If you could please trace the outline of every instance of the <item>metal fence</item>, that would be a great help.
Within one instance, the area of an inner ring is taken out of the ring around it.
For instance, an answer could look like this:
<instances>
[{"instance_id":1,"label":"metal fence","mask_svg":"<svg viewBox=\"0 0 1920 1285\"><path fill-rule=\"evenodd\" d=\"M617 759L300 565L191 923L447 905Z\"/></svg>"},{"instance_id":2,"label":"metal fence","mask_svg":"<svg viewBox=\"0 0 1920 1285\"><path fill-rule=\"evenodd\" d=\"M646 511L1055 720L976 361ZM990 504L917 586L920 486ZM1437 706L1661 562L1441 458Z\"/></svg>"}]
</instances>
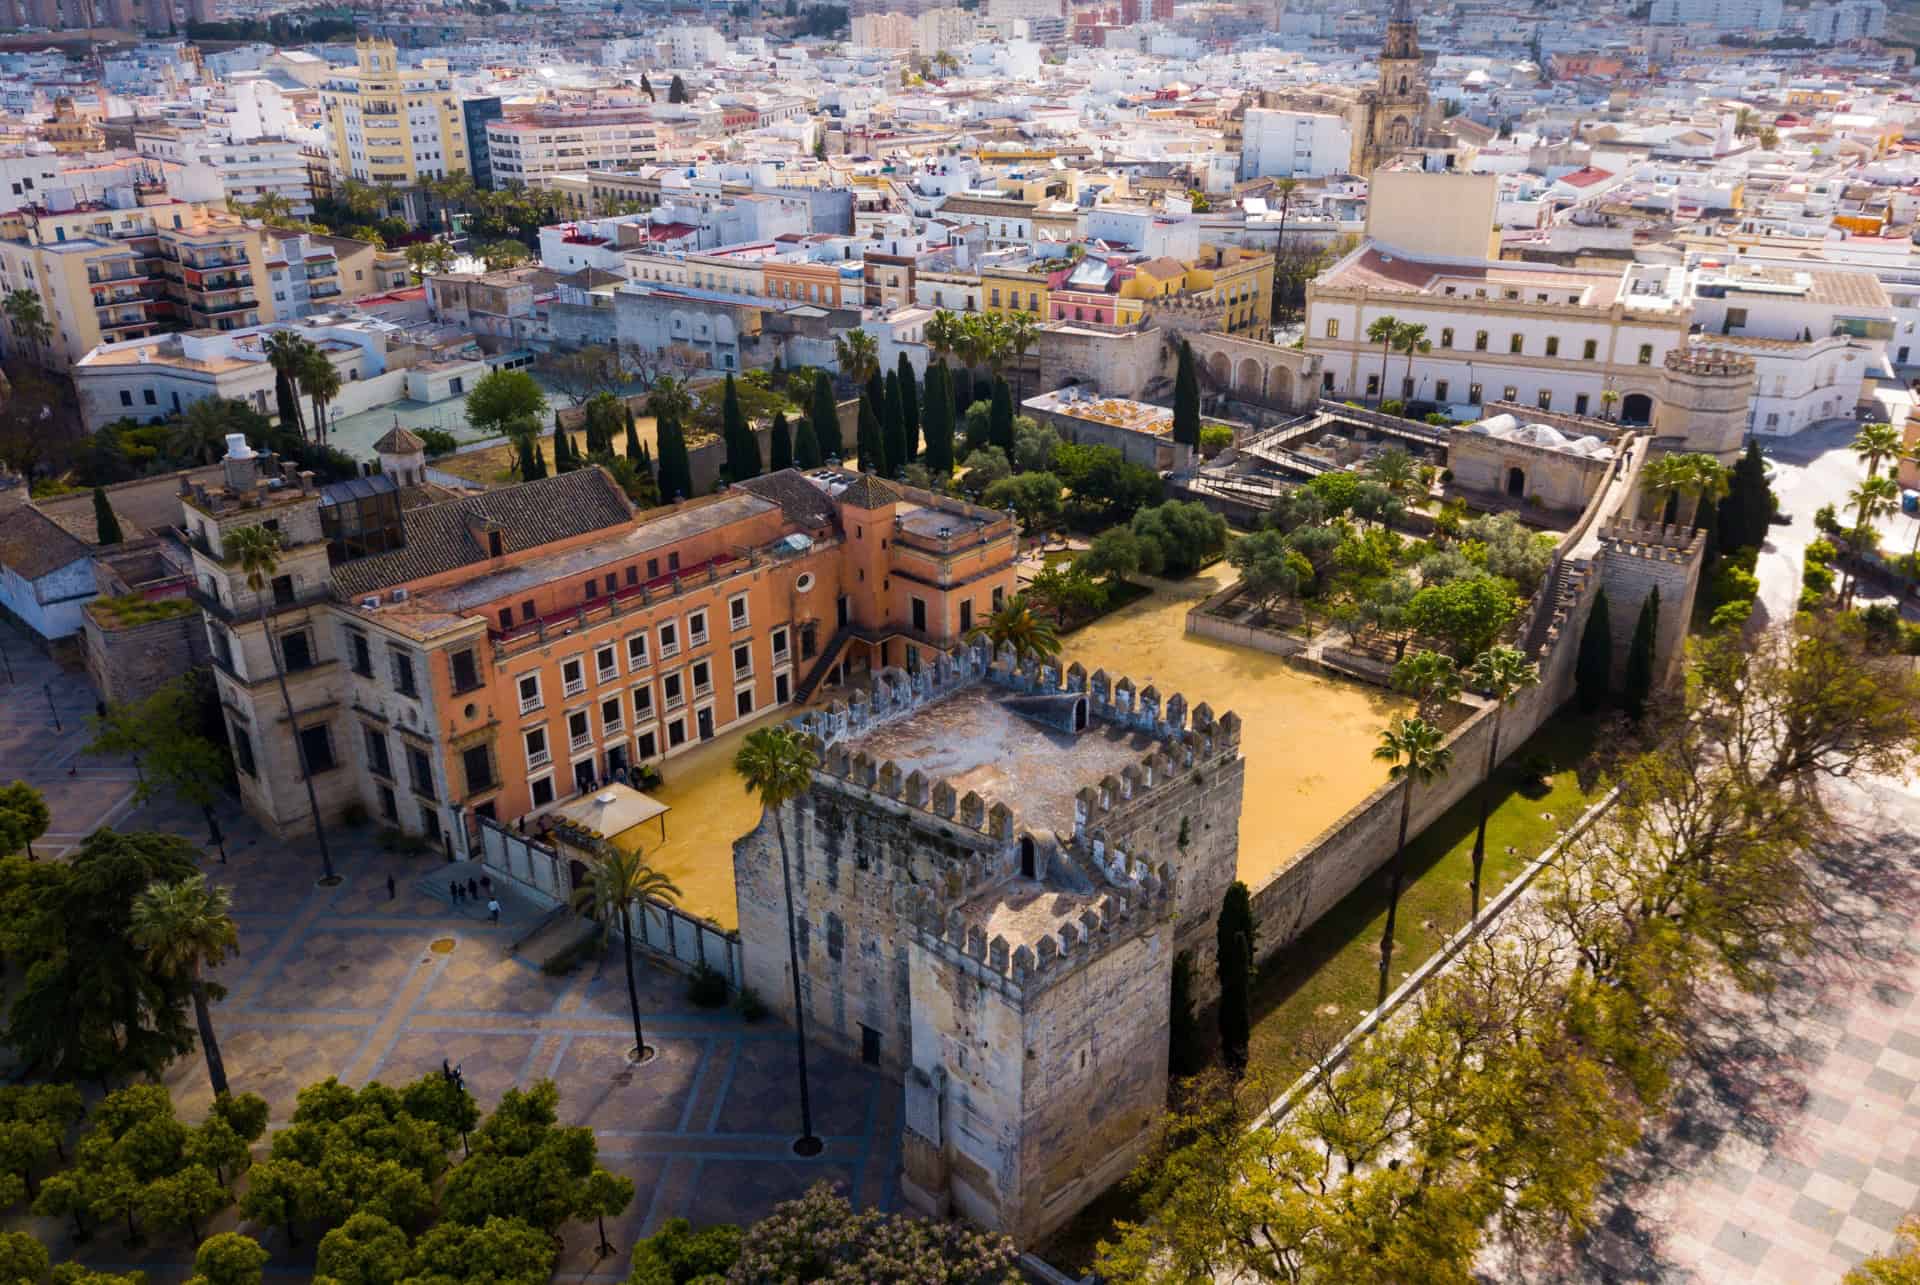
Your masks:
<instances>
[{"instance_id":1,"label":"metal fence","mask_svg":"<svg viewBox=\"0 0 1920 1285\"><path fill-rule=\"evenodd\" d=\"M651 897L631 911L635 946L655 957L691 969L703 964L723 974L730 987L738 989L744 976L743 946L738 933ZM564 855L558 847L521 834L488 818L479 818L481 863L515 883L537 901L554 906L567 906L585 871L584 863Z\"/></svg>"}]
</instances>

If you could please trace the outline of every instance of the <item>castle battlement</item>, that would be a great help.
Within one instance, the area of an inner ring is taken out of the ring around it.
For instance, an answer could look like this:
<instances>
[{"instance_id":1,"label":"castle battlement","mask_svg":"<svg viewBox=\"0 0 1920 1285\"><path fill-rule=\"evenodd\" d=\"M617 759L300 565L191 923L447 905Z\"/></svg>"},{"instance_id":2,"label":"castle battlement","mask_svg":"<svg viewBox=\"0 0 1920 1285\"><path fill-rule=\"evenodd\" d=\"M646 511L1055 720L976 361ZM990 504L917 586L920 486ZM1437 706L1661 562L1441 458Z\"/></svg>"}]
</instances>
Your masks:
<instances>
[{"instance_id":1,"label":"castle battlement","mask_svg":"<svg viewBox=\"0 0 1920 1285\"><path fill-rule=\"evenodd\" d=\"M1698 559L1704 551L1705 532L1690 527L1642 520L1618 520L1601 527L1600 537L1604 550L1609 555L1642 558L1661 562L1686 563Z\"/></svg>"},{"instance_id":2,"label":"castle battlement","mask_svg":"<svg viewBox=\"0 0 1920 1285\"><path fill-rule=\"evenodd\" d=\"M1753 374L1756 365L1751 357L1724 349L1700 346L1670 348L1664 359L1665 370L1676 374L1711 377L1716 376L1744 378Z\"/></svg>"}]
</instances>

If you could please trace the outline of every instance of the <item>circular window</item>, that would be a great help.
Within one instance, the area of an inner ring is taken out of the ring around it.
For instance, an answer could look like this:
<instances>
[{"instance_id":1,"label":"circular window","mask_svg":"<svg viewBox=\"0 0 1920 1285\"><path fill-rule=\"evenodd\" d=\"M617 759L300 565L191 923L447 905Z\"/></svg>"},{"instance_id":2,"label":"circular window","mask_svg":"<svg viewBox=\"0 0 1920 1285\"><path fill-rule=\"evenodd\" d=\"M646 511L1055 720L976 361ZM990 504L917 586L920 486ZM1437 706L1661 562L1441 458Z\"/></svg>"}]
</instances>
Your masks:
<instances>
[{"instance_id":1,"label":"circular window","mask_svg":"<svg viewBox=\"0 0 1920 1285\"><path fill-rule=\"evenodd\" d=\"M812 573L803 573L796 579L795 586L797 591L803 593L807 592L814 586L815 578Z\"/></svg>"},{"instance_id":2,"label":"circular window","mask_svg":"<svg viewBox=\"0 0 1920 1285\"><path fill-rule=\"evenodd\" d=\"M470 720L476 717L477 711L476 705L472 703L467 703L464 708L464 717Z\"/></svg>"}]
</instances>

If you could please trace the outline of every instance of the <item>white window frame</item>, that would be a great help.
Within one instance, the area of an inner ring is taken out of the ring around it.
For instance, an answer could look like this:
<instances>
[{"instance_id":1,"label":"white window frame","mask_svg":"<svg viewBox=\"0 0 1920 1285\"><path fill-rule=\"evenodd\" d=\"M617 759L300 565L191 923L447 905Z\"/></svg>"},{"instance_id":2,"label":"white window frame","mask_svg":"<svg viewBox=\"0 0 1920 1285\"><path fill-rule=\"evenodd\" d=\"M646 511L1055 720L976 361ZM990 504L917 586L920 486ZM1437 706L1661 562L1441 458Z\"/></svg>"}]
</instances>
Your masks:
<instances>
[{"instance_id":1,"label":"white window frame","mask_svg":"<svg viewBox=\"0 0 1920 1285\"><path fill-rule=\"evenodd\" d=\"M570 754L577 754L594 746L595 742L593 731L593 712L590 708L583 706L566 711L564 726ZM576 735L573 730L573 720L577 716L583 720L585 728L584 735Z\"/></svg>"},{"instance_id":2,"label":"white window frame","mask_svg":"<svg viewBox=\"0 0 1920 1285\"><path fill-rule=\"evenodd\" d=\"M616 691L609 695L603 695L598 704L602 727L602 738L608 738L624 734L627 723L625 701L621 692ZM616 709L616 718L610 722L606 720L605 712L607 704L613 704Z\"/></svg>"},{"instance_id":3,"label":"white window frame","mask_svg":"<svg viewBox=\"0 0 1920 1285\"><path fill-rule=\"evenodd\" d=\"M710 699L714 693L713 672L713 665L710 659L701 659L688 668L688 680L691 685L693 697L696 701ZM706 681L703 683L696 677L697 673L703 666L706 670Z\"/></svg>"},{"instance_id":4,"label":"white window frame","mask_svg":"<svg viewBox=\"0 0 1920 1285\"><path fill-rule=\"evenodd\" d=\"M689 650L705 646L710 638L708 611L704 608L688 612L686 622Z\"/></svg>"},{"instance_id":5,"label":"white window frame","mask_svg":"<svg viewBox=\"0 0 1920 1285\"><path fill-rule=\"evenodd\" d=\"M563 685L563 695L569 697L583 693L586 689L585 667L586 659L584 655L577 655L561 660L560 669ZM578 677L569 679L568 674L569 665L577 669Z\"/></svg>"},{"instance_id":6,"label":"white window frame","mask_svg":"<svg viewBox=\"0 0 1920 1285\"><path fill-rule=\"evenodd\" d=\"M529 770L537 769L552 763L550 738L547 727L543 725L538 727L522 729L523 749ZM536 752L531 745L531 739L534 735L541 738L542 748Z\"/></svg>"},{"instance_id":7,"label":"white window frame","mask_svg":"<svg viewBox=\"0 0 1920 1285\"><path fill-rule=\"evenodd\" d=\"M614 644L606 644L596 648L594 653L596 682L605 683L616 680L620 675L618 649ZM602 655L608 657L609 663L603 666L601 662Z\"/></svg>"},{"instance_id":8,"label":"white window frame","mask_svg":"<svg viewBox=\"0 0 1920 1285\"><path fill-rule=\"evenodd\" d=\"M734 662L732 672L735 684L752 678L755 674L753 649L749 641L734 645L730 659ZM743 650L746 654L746 662L744 666L737 664L739 655Z\"/></svg>"},{"instance_id":9,"label":"white window frame","mask_svg":"<svg viewBox=\"0 0 1920 1285\"><path fill-rule=\"evenodd\" d=\"M750 600L747 592L731 596L728 600L728 609L730 629L737 630L749 628L751 623L750 612Z\"/></svg>"},{"instance_id":10,"label":"white window frame","mask_svg":"<svg viewBox=\"0 0 1920 1285\"><path fill-rule=\"evenodd\" d=\"M686 706L688 681L684 671L677 671L663 677L661 681L661 693L663 710L668 713L678 712Z\"/></svg>"},{"instance_id":11,"label":"white window frame","mask_svg":"<svg viewBox=\"0 0 1920 1285\"><path fill-rule=\"evenodd\" d=\"M519 697L520 713L525 714L536 711L544 707L544 695L540 672L536 670L518 676L516 689ZM525 692L525 685L529 680L534 684L534 693L530 701Z\"/></svg>"},{"instance_id":12,"label":"white window frame","mask_svg":"<svg viewBox=\"0 0 1920 1285\"><path fill-rule=\"evenodd\" d=\"M633 726L636 731L656 721L656 710L651 682L633 686L630 690L632 700ZM644 707L641 703L644 697Z\"/></svg>"},{"instance_id":13,"label":"white window frame","mask_svg":"<svg viewBox=\"0 0 1920 1285\"><path fill-rule=\"evenodd\" d=\"M650 640L646 630L628 636L626 640L626 649L628 672L632 673L644 668L650 664ZM635 659L635 643L638 643L638 660Z\"/></svg>"},{"instance_id":14,"label":"white window frame","mask_svg":"<svg viewBox=\"0 0 1920 1285\"><path fill-rule=\"evenodd\" d=\"M663 661L678 655L680 651L678 622L670 620L661 623L657 628L659 637L658 654Z\"/></svg>"},{"instance_id":15,"label":"white window frame","mask_svg":"<svg viewBox=\"0 0 1920 1285\"><path fill-rule=\"evenodd\" d=\"M549 771L529 779L529 805L534 808L547 807L558 801L559 797L557 790L554 786L554 774ZM534 794L537 786L542 783L546 784L552 797L545 803L535 801Z\"/></svg>"}]
</instances>

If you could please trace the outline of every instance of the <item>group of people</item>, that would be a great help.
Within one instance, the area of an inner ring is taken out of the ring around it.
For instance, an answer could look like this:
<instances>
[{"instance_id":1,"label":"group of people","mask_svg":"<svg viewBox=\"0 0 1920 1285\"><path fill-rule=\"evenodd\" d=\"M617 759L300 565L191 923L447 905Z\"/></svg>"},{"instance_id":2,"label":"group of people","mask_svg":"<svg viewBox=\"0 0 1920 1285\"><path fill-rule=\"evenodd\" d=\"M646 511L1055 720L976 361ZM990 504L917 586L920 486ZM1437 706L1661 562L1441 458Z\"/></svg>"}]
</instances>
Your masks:
<instances>
[{"instance_id":1,"label":"group of people","mask_svg":"<svg viewBox=\"0 0 1920 1285\"><path fill-rule=\"evenodd\" d=\"M458 880L450 881L449 886L452 902L457 906L466 901L477 901L483 892L487 895L486 908L491 922L498 923L501 909L499 901L493 896L490 877L482 876L478 879L469 878L464 885Z\"/></svg>"}]
</instances>

